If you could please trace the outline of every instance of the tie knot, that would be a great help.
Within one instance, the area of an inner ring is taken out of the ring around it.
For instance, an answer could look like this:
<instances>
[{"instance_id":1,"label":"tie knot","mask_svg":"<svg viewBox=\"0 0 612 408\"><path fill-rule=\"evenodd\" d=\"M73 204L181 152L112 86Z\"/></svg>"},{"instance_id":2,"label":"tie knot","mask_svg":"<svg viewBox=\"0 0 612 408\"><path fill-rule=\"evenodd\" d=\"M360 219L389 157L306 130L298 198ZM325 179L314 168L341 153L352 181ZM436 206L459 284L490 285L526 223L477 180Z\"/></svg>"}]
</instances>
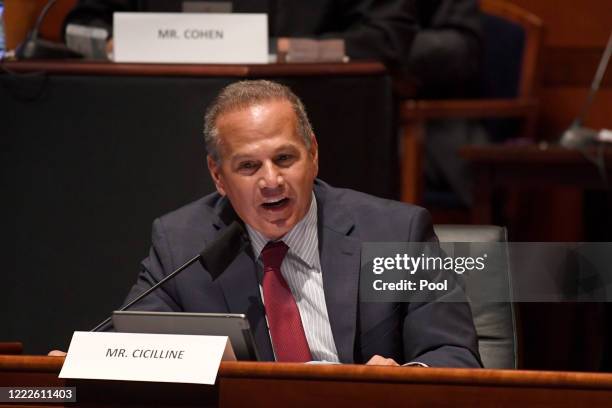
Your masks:
<instances>
[{"instance_id":1,"label":"tie knot","mask_svg":"<svg viewBox=\"0 0 612 408\"><path fill-rule=\"evenodd\" d=\"M265 268L272 268L280 270L280 267L285 256L289 248L283 241L277 241L273 242L271 241L266 244L261 253L263 262Z\"/></svg>"}]
</instances>

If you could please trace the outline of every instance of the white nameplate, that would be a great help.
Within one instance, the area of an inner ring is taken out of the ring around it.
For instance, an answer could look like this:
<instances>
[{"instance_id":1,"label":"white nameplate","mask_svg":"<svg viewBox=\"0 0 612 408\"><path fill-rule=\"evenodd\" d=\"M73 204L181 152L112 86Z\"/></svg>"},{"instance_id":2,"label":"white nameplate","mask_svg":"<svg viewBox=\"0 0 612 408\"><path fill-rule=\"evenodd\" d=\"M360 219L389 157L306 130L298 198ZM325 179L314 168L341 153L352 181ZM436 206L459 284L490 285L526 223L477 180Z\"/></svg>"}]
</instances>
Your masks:
<instances>
[{"instance_id":1,"label":"white nameplate","mask_svg":"<svg viewBox=\"0 0 612 408\"><path fill-rule=\"evenodd\" d=\"M113 39L114 43L114 61L119 62L152 63L268 63L268 26L266 14L181 13L114 13Z\"/></svg>"},{"instance_id":2,"label":"white nameplate","mask_svg":"<svg viewBox=\"0 0 612 408\"><path fill-rule=\"evenodd\" d=\"M148 334L90 332L75 332L59 377L64 378L167 382L207 384L214 384L221 360L236 360L231 344L227 336Z\"/></svg>"}]
</instances>

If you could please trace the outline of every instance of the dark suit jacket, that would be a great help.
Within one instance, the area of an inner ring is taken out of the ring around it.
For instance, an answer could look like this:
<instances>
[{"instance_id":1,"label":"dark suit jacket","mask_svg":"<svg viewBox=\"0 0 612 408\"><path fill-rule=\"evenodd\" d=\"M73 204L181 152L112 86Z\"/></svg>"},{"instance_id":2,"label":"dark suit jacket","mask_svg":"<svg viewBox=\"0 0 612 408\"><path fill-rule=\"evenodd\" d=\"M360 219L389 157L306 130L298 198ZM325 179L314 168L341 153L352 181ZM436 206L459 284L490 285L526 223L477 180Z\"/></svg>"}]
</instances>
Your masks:
<instances>
[{"instance_id":1,"label":"dark suit jacket","mask_svg":"<svg viewBox=\"0 0 612 408\"><path fill-rule=\"evenodd\" d=\"M360 303L358 297L361 243L365 241L419 241L436 240L429 215L423 208L378 198L350 190L333 188L317 179L314 190L318 206L318 230L324 289L330 324L340 361L344 363L363 363L376 354L395 359L399 362L418 361L433 366L474 367L480 366L477 348L477 340L469 306L464 303ZM214 282L200 264L193 265L131 309L140 310L233 313L244 313L248 317L260 355L265 360L273 360L273 354L260 295L256 264L249 247ZM133 298L198 253L237 217L228 200L214 193L156 220L153 225L153 243L149 257L143 261L140 275L128 298Z\"/></svg>"},{"instance_id":2,"label":"dark suit jacket","mask_svg":"<svg viewBox=\"0 0 612 408\"><path fill-rule=\"evenodd\" d=\"M436 99L443 98L474 97L479 95L483 45L481 18L477 0L416 0L416 13L419 29L410 49L407 61L404 64L404 73L415 82L418 98L429 98Z\"/></svg>"}]
</instances>

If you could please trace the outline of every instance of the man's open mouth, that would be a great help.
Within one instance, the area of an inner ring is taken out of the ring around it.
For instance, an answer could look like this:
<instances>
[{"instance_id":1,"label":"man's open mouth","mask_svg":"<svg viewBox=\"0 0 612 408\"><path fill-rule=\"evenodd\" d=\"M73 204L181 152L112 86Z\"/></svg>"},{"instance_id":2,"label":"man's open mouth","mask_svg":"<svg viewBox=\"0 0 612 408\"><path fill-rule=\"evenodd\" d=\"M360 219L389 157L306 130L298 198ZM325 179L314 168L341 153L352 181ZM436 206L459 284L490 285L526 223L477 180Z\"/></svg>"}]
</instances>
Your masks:
<instances>
[{"instance_id":1,"label":"man's open mouth","mask_svg":"<svg viewBox=\"0 0 612 408\"><path fill-rule=\"evenodd\" d=\"M282 198L282 199L275 201L263 203L262 206L266 209L278 209L283 208L288 204L289 200L288 198Z\"/></svg>"}]
</instances>

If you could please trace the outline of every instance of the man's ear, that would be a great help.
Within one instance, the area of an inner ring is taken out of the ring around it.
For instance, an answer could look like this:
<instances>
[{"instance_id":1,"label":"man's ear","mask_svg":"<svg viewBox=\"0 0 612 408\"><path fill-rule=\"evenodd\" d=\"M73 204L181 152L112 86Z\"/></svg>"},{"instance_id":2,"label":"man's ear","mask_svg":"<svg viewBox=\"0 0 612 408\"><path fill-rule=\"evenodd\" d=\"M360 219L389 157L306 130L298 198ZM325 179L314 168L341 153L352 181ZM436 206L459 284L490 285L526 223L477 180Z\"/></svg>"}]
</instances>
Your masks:
<instances>
[{"instance_id":1,"label":"man's ear","mask_svg":"<svg viewBox=\"0 0 612 408\"><path fill-rule=\"evenodd\" d=\"M315 169L315 178L318 174L318 144L316 138L316 137L313 132L312 136L311 134L311 139L310 154L312 158Z\"/></svg>"},{"instance_id":2,"label":"man's ear","mask_svg":"<svg viewBox=\"0 0 612 408\"><path fill-rule=\"evenodd\" d=\"M215 184L216 189L221 196L225 196L226 194L220 172L221 171L220 167L220 163L216 162L211 155L207 155L207 165L212 179Z\"/></svg>"}]
</instances>

